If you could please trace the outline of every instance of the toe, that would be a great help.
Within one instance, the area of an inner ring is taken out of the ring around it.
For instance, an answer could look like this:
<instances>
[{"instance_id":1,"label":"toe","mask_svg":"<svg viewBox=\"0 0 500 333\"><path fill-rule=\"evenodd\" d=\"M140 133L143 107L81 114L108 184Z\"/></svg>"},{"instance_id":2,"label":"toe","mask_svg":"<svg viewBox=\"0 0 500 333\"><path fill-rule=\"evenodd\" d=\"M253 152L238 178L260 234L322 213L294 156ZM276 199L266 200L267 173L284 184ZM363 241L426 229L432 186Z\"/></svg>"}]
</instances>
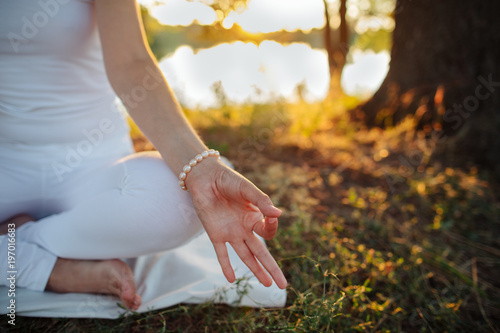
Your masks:
<instances>
[{"instance_id":1,"label":"toe","mask_svg":"<svg viewBox=\"0 0 500 333\"><path fill-rule=\"evenodd\" d=\"M121 288L120 298L125 304L128 308L135 309L138 307L137 304L140 305L141 301L140 297L137 293L136 287L134 279L132 272L130 268L125 262L119 261L121 267L119 277Z\"/></svg>"},{"instance_id":2,"label":"toe","mask_svg":"<svg viewBox=\"0 0 500 333\"><path fill-rule=\"evenodd\" d=\"M133 306L134 310L137 310L140 306L142 302L141 296L137 294L136 294L134 299Z\"/></svg>"},{"instance_id":3,"label":"toe","mask_svg":"<svg viewBox=\"0 0 500 333\"><path fill-rule=\"evenodd\" d=\"M123 283L120 298L123 302L126 307L132 309L136 308L135 307L134 300L135 300L135 296L129 285L127 283Z\"/></svg>"}]
</instances>

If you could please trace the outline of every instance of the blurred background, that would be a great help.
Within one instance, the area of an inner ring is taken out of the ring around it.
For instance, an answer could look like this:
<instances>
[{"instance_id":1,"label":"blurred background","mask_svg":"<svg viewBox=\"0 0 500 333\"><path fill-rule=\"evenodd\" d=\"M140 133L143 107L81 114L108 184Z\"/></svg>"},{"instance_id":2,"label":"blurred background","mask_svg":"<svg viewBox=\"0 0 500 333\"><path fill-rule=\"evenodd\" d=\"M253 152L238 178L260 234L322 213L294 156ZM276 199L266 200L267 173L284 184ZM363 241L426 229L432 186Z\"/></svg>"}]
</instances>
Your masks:
<instances>
[{"instance_id":1,"label":"blurred background","mask_svg":"<svg viewBox=\"0 0 500 333\"><path fill-rule=\"evenodd\" d=\"M140 0L141 11L149 44L191 123L209 147L217 149L234 163L236 169L272 197L273 202L283 210L278 235L267 243L289 281L287 305L281 309L249 309L211 304L183 305L128 317L116 322L94 321L104 331L275 332L499 332L500 322L500 113L500 2L496 0L471 1L436 0ZM155 149L131 121L136 151ZM247 292L243 279L234 285L242 293ZM82 323L81 331L89 331Z\"/></svg>"},{"instance_id":2,"label":"blurred background","mask_svg":"<svg viewBox=\"0 0 500 333\"><path fill-rule=\"evenodd\" d=\"M297 101L300 96L310 103L325 100L331 85L349 95L365 99L377 90L387 73L390 58L391 36L394 25L392 14L395 4L394 0L362 0L350 1L347 9L345 1L302 0L202 1L176 0L167 1L141 0L143 15L151 47L174 90L183 104L189 107L205 108L217 104L215 87L223 89L229 101L237 103L248 102L267 102L277 99L284 99L289 102ZM330 74L334 71L339 72L332 83ZM343 29L342 34L334 33Z\"/></svg>"},{"instance_id":3,"label":"blurred background","mask_svg":"<svg viewBox=\"0 0 500 333\"><path fill-rule=\"evenodd\" d=\"M266 243L288 280L286 306L278 309L253 309L208 303L195 305L183 304L139 315L134 314L115 320L23 319L24 331L41 330L53 332L486 332L500 332L500 18L500 0L139 0L148 42L191 123L210 148L217 149L231 160L237 170L263 190L283 212L277 236ZM155 149L131 120L131 136L137 151ZM248 292L244 278L232 285L242 296Z\"/></svg>"},{"instance_id":4,"label":"blurred background","mask_svg":"<svg viewBox=\"0 0 500 333\"><path fill-rule=\"evenodd\" d=\"M268 194L283 211L278 237L268 243L289 281L287 307L276 311L233 309L203 305L187 310L181 306L160 313L183 325L194 321L199 331L280 331L445 332L499 332L500 320L500 135L500 28L499 1L365 0L140 0L142 15L149 44L190 121L210 147L219 150L232 161L237 169ZM132 123L132 133L137 151L155 149ZM154 314L147 325L159 325Z\"/></svg>"}]
</instances>

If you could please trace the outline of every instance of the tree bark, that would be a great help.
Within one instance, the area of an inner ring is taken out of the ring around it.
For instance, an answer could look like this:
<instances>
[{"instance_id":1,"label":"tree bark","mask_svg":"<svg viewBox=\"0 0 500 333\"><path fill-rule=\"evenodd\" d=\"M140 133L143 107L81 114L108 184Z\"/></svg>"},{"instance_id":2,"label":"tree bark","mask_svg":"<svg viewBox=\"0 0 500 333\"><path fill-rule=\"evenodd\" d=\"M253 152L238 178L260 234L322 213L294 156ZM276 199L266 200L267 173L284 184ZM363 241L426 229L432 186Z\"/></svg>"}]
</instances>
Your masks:
<instances>
[{"instance_id":1,"label":"tree bark","mask_svg":"<svg viewBox=\"0 0 500 333\"><path fill-rule=\"evenodd\" d=\"M347 4L347 0L341 0L339 9L340 23L338 31L338 38L332 38L332 30L330 20L330 13L327 0L323 0L325 10L324 13L326 22L324 30L324 42L328 57L328 61L330 76L330 96L334 93L338 95L341 91L340 79L342 71L346 61L346 57L349 50L348 38L349 36L348 27L346 19Z\"/></svg>"},{"instance_id":2,"label":"tree bark","mask_svg":"<svg viewBox=\"0 0 500 333\"><path fill-rule=\"evenodd\" d=\"M354 111L354 116L362 120L369 126L389 127L399 122L409 115L413 115L417 126L440 143L440 148L451 152L453 156L469 156L470 161L491 165L500 162L500 141L498 133L500 129L500 20L498 16L500 12L500 1L490 0L477 1L433 0L398 0L396 6L390 69L382 85L372 98Z\"/></svg>"},{"instance_id":3,"label":"tree bark","mask_svg":"<svg viewBox=\"0 0 500 333\"><path fill-rule=\"evenodd\" d=\"M324 40L325 48L327 52L330 76L331 78L335 67L334 52L333 42L332 39L331 32L330 15L327 0L323 0L324 6L325 25L324 30Z\"/></svg>"},{"instance_id":4,"label":"tree bark","mask_svg":"<svg viewBox=\"0 0 500 333\"><path fill-rule=\"evenodd\" d=\"M339 31L340 33L340 50L343 55L343 61L345 64L345 58L347 54L348 48L348 28L346 19L347 7L347 0L341 0L339 9L340 23Z\"/></svg>"}]
</instances>

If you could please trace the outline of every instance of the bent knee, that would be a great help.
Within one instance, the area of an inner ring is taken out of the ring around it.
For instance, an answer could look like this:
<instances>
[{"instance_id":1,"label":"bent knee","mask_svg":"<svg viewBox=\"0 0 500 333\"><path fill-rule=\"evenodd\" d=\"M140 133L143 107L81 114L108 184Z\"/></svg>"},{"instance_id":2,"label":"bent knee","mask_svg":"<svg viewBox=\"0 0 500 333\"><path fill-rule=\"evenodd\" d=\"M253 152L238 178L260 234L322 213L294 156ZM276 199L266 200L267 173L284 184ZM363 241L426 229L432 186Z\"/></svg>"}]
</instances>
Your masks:
<instances>
[{"instance_id":1,"label":"bent knee","mask_svg":"<svg viewBox=\"0 0 500 333\"><path fill-rule=\"evenodd\" d=\"M149 248L148 252L155 252L167 250L178 247L186 243L204 231L204 229L197 215L188 210L184 210L177 205L168 204L164 205L147 205L145 213L141 218L136 220L137 224L135 228L137 228L135 234L142 239L143 243L147 243Z\"/></svg>"},{"instance_id":2,"label":"bent knee","mask_svg":"<svg viewBox=\"0 0 500 333\"><path fill-rule=\"evenodd\" d=\"M136 212L134 219L139 219L138 223L150 231L145 234L143 229L140 233L147 236L152 247L165 249L177 247L187 242L204 231L203 227L193 206L189 193L181 189L178 184L178 178L165 163L158 152L145 152L131 155L118 163L123 163L126 170L121 192L134 198L134 206L141 212Z\"/></svg>"},{"instance_id":3,"label":"bent knee","mask_svg":"<svg viewBox=\"0 0 500 333\"><path fill-rule=\"evenodd\" d=\"M165 188L172 189L176 186L178 187L178 180L176 176L170 168L165 163L158 152L141 152L129 156L119 161L118 165L122 166L125 170L125 174L120 185L120 189L126 193L132 191L142 190L153 191L158 191Z\"/></svg>"},{"instance_id":4,"label":"bent knee","mask_svg":"<svg viewBox=\"0 0 500 333\"><path fill-rule=\"evenodd\" d=\"M189 198L185 200L181 200L177 199L164 204L159 204L150 210L156 215L156 224L157 236L162 239L168 239L172 247L180 246L199 234L204 231L202 224Z\"/></svg>"}]
</instances>

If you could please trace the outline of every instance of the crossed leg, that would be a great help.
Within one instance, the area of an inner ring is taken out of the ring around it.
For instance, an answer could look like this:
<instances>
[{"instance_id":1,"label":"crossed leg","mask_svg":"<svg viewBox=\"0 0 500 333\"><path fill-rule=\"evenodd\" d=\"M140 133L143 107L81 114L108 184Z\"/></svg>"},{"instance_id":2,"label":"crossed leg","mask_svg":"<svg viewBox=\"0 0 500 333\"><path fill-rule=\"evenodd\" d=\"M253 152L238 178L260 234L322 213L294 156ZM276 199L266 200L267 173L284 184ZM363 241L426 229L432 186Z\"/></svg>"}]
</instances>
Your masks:
<instances>
[{"instance_id":1,"label":"crossed leg","mask_svg":"<svg viewBox=\"0 0 500 333\"><path fill-rule=\"evenodd\" d=\"M27 222L18 232L19 241L32 244L58 256L45 288L57 292L75 292L110 293L118 296L129 308L137 308L140 302L130 268L122 261L116 258L130 258L175 248L187 242L203 230L188 194L179 188L177 178L165 164L157 153L139 153L127 157L102 171L84 177L70 186L74 190L76 186L79 191L67 191L74 194L67 197L64 204L71 208L36 221Z\"/></svg>"}]
</instances>

